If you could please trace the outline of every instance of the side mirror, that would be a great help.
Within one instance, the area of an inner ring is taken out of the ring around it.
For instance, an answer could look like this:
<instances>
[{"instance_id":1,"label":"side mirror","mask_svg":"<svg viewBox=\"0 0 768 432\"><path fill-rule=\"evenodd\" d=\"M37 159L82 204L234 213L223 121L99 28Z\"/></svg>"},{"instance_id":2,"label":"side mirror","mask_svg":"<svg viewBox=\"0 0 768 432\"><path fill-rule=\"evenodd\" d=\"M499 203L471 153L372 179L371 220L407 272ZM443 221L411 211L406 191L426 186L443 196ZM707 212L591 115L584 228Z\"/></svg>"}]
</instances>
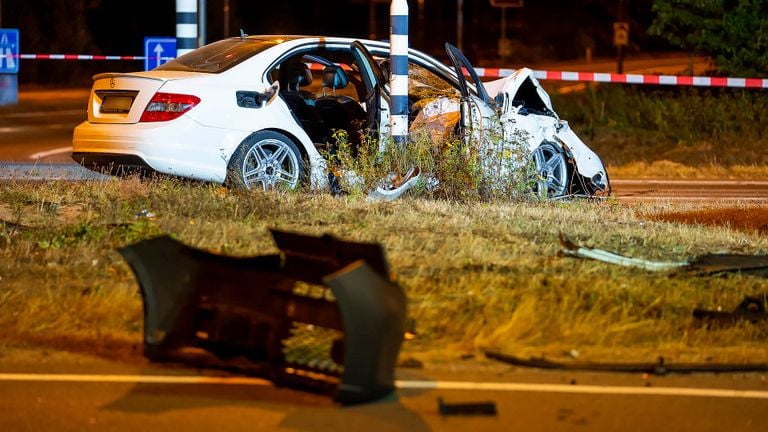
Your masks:
<instances>
[{"instance_id":1,"label":"side mirror","mask_svg":"<svg viewBox=\"0 0 768 432\"><path fill-rule=\"evenodd\" d=\"M259 109L264 107L273 100L279 91L279 82L275 81L272 85L263 92L249 91L236 91L236 95L237 105L244 108Z\"/></svg>"}]
</instances>

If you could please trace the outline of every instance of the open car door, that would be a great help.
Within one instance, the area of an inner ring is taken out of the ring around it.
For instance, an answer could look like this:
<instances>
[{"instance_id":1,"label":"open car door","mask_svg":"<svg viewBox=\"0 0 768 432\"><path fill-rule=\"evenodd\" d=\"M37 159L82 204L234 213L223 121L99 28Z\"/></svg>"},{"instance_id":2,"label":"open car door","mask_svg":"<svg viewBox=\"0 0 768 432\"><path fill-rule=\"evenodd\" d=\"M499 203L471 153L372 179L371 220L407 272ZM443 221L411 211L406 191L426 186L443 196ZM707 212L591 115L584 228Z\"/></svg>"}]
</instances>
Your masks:
<instances>
[{"instance_id":1,"label":"open car door","mask_svg":"<svg viewBox=\"0 0 768 432\"><path fill-rule=\"evenodd\" d=\"M366 93L363 98L366 105L367 119L366 127L371 131L379 130L381 123L381 103L382 87L386 80L381 69L378 64L365 46L358 41L354 41L351 45L350 49L358 68L365 87Z\"/></svg>"},{"instance_id":2,"label":"open car door","mask_svg":"<svg viewBox=\"0 0 768 432\"><path fill-rule=\"evenodd\" d=\"M489 95L483 83L479 78L474 68L465 56L453 45L446 43L445 48L454 68L457 78L461 95L460 111L461 115L461 126L464 142L470 150L476 152L485 179L493 183L503 180L510 174L510 169L516 164L510 164L505 158L509 152L503 137L500 119L496 109L496 103ZM468 75L470 82L466 81ZM471 86L475 87L473 93Z\"/></svg>"},{"instance_id":3,"label":"open car door","mask_svg":"<svg viewBox=\"0 0 768 432\"><path fill-rule=\"evenodd\" d=\"M386 79L379 65L364 45L358 41L354 41L351 45L351 51L363 82L366 89L365 102L368 115L368 124L369 130L379 130L379 149L383 150L385 138L389 133L388 117L383 114L390 112L389 108L381 105L386 102L383 98L384 94L383 87ZM386 181L381 184L368 194L370 199L390 201L396 199L416 184L420 177L420 170L414 168L403 177L403 181L396 184Z\"/></svg>"},{"instance_id":4,"label":"open car door","mask_svg":"<svg viewBox=\"0 0 768 432\"><path fill-rule=\"evenodd\" d=\"M459 85L459 89L461 94L461 125L466 145L470 143L470 141L480 139L484 123L483 118L489 119L493 113L491 107L493 103L486 90L468 59L454 46L449 43L445 43L445 48L456 73ZM474 98L471 92L464 73L468 74L475 88L477 96Z\"/></svg>"},{"instance_id":5,"label":"open car door","mask_svg":"<svg viewBox=\"0 0 768 432\"><path fill-rule=\"evenodd\" d=\"M467 73L476 89L478 98L490 106L492 102L483 84L480 80L474 68L463 54L455 47L449 43L445 44L446 51L453 65L458 77L462 98L468 98L470 94L466 79L464 73Z\"/></svg>"}]
</instances>

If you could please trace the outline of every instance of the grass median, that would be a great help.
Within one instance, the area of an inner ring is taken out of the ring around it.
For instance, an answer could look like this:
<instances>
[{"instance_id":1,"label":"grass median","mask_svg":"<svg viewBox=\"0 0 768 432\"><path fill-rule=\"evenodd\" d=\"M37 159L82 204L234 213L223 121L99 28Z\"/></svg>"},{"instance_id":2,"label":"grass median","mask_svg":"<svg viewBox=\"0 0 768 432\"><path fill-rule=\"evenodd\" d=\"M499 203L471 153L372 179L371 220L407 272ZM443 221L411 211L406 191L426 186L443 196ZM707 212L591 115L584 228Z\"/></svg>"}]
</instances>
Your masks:
<instances>
[{"instance_id":1,"label":"grass median","mask_svg":"<svg viewBox=\"0 0 768 432\"><path fill-rule=\"evenodd\" d=\"M676 261L711 252L766 253L768 242L760 233L725 226L662 221L655 216L671 209L665 205L623 205L610 199L602 201L448 201L408 197L392 203L370 202L359 196L337 197L302 192L270 193L235 191L215 186L174 181L130 179L86 182L6 183L0 195L0 346L56 348L105 355L140 355L142 321L141 301L137 282L116 248L167 232L190 246L239 257L277 252L267 231L270 227L316 235L329 233L345 239L381 243L408 298L408 315L415 321L416 339L404 343L402 355L417 358L427 365L450 363L488 349L520 356L542 356L557 360L578 354L579 360L610 361L653 361L662 354L669 361L766 361L768 324L743 322L717 328L700 325L691 315L695 307L730 310L746 296L766 293L766 278L757 275L731 274L712 276L659 273L558 256L560 233L583 244L641 258Z\"/></svg>"}]
</instances>

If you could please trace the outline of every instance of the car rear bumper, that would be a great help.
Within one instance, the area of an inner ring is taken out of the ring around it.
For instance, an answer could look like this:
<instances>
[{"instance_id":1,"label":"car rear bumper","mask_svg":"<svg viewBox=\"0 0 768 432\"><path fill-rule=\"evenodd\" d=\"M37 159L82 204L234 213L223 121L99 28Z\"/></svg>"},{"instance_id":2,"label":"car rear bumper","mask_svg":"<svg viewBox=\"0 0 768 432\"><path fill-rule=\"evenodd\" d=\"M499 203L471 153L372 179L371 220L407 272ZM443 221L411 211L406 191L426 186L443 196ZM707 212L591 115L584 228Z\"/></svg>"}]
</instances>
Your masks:
<instances>
[{"instance_id":1,"label":"car rear bumper","mask_svg":"<svg viewBox=\"0 0 768 432\"><path fill-rule=\"evenodd\" d=\"M104 174L115 175L144 174L150 174L156 172L147 162L140 157L135 155L127 155L115 153L73 152L71 156L74 161L87 168Z\"/></svg>"},{"instance_id":2,"label":"car rear bumper","mask_svg":"<svg viewBox=\"0 0 768 432\"><path fill-rule=\"evenodd\" d=\"M221 183L225 182L227 162L229 158L228 149L232 149L247 136L247 132L205 127L185 116L170 122L123 124L84 122L75 128L73 136L73 159L87 168L119 174L134 171L153 171L165 174L201 180Z\"/></svg>"}]
</instances>

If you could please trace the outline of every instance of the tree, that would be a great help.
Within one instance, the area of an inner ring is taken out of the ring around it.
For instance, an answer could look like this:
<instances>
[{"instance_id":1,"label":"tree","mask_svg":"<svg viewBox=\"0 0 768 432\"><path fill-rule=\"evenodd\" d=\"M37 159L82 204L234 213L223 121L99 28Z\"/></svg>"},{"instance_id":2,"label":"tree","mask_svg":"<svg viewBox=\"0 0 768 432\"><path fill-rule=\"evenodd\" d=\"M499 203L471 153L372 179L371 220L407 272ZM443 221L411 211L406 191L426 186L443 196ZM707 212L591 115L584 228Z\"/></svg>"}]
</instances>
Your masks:
<instances>
[{"instance_id":1,"label":"tree","mask_svg":"<svg viewBox=\"0 0 768 432\"><path fill-rule=\"evenodd\" d=\"M648 33L664 38L674 45L693 52L709 56L713 59L718 73L722 75L753 77L760 77L768 75L768 0L655 0L652 9L656 15Z\"/></svg>"}]
</instances>

